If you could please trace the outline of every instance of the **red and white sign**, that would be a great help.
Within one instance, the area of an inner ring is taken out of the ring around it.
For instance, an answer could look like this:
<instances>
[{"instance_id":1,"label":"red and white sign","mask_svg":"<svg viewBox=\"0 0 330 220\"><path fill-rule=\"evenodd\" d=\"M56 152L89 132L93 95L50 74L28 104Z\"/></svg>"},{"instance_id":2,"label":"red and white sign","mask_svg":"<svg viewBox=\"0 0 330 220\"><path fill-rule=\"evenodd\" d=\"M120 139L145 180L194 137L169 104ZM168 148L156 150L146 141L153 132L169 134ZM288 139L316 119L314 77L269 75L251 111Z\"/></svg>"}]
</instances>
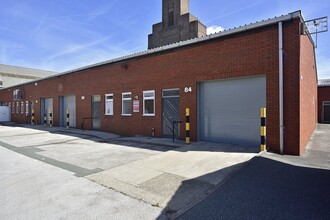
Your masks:
<instances>
[{"instance_id":1,"label":"red and white sign","mask_svg":"<svg viewBox=\"0 0 330 220\"><path fill-rule=\"evenodd\" d=\"M133 112L139 112L139 100L133 100Z\"/></svg>"}]
</instances>

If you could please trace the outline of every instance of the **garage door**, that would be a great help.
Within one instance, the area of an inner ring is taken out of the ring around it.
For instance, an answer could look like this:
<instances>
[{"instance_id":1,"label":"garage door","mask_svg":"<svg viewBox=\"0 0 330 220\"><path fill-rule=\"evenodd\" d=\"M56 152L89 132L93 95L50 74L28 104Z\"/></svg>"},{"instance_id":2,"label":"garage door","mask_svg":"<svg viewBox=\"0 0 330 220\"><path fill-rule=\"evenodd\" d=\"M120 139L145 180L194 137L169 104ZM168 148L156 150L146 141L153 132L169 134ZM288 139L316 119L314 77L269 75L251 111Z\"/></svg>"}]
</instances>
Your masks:
<instances>
[{"instance_id":1,"label":"garage door","mask_svg":"<svg viewBox=\"0 0 330 220\"><path fill-rule=\"evenodd\" d=\"M76 97L74 96L61 96L60 99L60 116L61 120L60 122L60 126L65 127L66 127L67 114L67 110L69 110L69 126L72 127L76 127Z\"/></svg>"},{"instance_id":2,"label":"garage door","mask_svg":"<svg viewBox=\"0 0 330 220\"><path fill-rule=\"evenodd\" d=\"M242 78L204 82L199 84L199 139L205 141L209 141L229 143L250 146L260 146L260 108L266 107L266 77L250 77L248 78Z\"/></svg>"}]
</instances>

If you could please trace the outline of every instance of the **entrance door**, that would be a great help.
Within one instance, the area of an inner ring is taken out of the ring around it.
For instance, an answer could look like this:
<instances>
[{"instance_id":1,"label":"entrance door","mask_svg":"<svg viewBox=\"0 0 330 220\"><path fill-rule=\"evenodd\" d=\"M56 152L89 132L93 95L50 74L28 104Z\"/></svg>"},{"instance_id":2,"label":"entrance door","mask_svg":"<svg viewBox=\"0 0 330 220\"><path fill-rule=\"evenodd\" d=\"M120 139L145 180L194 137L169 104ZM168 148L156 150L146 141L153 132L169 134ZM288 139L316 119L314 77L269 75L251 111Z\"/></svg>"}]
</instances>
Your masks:
<instances>
[{"instance_id":1,"label":"entrance door","mask_svg":"<svg viewBox=\"0 0 330 220\"><path fill-rule=\"evenodd\" d=\"M323 122L330 123L330 101L326 101L324 102L323 103Z\"/></svg>"},{"instance_id":2,"label":"entrance door","mask_svg":"<svg viewBox=\"0 0 330 220\"><path fill-rule=\"evenodd\" d=\"M30 122L32 125L32 110L34 110L34 101L30 101L29 107L30 117L31 115Z\"/></svg>"},{"instance_id":3,"label":"entrance door","mask_svg":"<svg viewBox=\"0 0 330 220\"><path fill-rule=\"evenodd\" d=\"M41 111L41 124L43 124L44 120L44 114L46 114L47 120L46 122L48 126L50 123L50 112L52 112L52 117L54 117L53 102L53 98L42 98L41 101L41 107L40 105ZM54 123L54 118L53 121Z\"/></svg>"},{"instance_id":4,"label":"entrance door","mask_svg":"<svg viewBox=\"0 0 330 220\"><path fill-rule=\"evenodd\" d=\"M95 130L100 130L101 128L101 121L100 117L101 113L101 96L99 95L93 95L92 98L92 128Z\"/></svg>"},{"instance_id":5,"label":"entrance door","mask_svg":"<svg viewBox=\"0 0 330 220\"><path fill-rule=\"evenodd\" d=\"M162 110L163 116L162 121L163 133L163 137L167 137L168 138L172 137L173 129L173 121L178 121L180 120L179 111L180 104L179 89L167 89L162 91ZM179 138L179 124L175 124L174 127L174 134L175 138Z\"/></svg>"},{"instance_id":6,"label":"entrance door","mask_svg":"<svg viewBox=\"0 0 330 220\"><path fill-rule=\"evenodd\" d=\"M74 96L61 96L60 99L60 126L65 127L66 127L67 123L67 110L69 110L69 126L72 127L76 127L76 97Z\"/></svg>"}]
</instances>

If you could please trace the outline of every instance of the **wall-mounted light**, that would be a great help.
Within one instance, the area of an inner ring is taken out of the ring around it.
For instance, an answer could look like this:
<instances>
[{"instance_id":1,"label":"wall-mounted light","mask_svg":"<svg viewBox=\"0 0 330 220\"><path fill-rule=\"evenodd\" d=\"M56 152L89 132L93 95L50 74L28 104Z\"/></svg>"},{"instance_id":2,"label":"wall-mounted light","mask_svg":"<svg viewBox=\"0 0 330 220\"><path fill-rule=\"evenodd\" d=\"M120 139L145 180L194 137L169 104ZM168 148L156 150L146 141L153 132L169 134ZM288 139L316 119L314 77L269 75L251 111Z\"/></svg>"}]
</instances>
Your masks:
<instances>
[{"instance_id":1,"label":"wall-mounted light","mask_svg":"<svg viewBox=\"0 0 330 220\"><path fill-rule=\"evenodd\" d=\"M36 86L39 84L36 82L35 85Z\"/></svg>"},{"instance_id":2,"label":"wall-mounted light","mask_svg":"<svg viewBox=\"0 0 330 220\"><path fill-rule=\"evenodd\" d=\"M139 97L140 96L135 96L133 97L137 100Z\"/></svg>"}]
</instances>

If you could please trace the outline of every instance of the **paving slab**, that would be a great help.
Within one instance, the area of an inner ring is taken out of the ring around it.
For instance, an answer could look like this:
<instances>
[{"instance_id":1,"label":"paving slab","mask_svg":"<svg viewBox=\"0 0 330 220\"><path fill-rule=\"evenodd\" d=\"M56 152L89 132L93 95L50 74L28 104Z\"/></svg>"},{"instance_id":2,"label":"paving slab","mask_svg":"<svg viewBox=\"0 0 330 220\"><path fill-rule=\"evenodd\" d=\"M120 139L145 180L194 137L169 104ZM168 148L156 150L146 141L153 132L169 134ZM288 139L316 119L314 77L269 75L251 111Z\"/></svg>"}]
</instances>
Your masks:
<instances>
[{"instance_id":1,"label":"paving slab","mask_svg":"<svg viewBox=\"0 0 330 220\"><path fill-rule=\"evenodd\" d=\"M99 175L103 175L109 178L115 179L135 186L140 186L138 185L158 176L162 174L161 172L146 168L135 166L131 164L126 164L128 165L121 166L99 173Z\"/></svg>"},{"instance_id":2,"label":"paving slab","mask_svg":"<svg viewBox=\"0 0 330 220\"><path fill-rule=\"evenodd\" d=\"M135 198L159 207L166 208L166 215L177 212L179 210L197 203L204 198L231 175L241 168L244 164L256 155L255 153L231 152L233 153L220 151L221 145L217 148L205 147L205 151L201 150L202 146L194 145L189 146L185 146L159 154L154 155L114 168L94 174L86 176L86 178ZM225 148L229 147L226 144Z\"/></svg>"}]
</instances>

